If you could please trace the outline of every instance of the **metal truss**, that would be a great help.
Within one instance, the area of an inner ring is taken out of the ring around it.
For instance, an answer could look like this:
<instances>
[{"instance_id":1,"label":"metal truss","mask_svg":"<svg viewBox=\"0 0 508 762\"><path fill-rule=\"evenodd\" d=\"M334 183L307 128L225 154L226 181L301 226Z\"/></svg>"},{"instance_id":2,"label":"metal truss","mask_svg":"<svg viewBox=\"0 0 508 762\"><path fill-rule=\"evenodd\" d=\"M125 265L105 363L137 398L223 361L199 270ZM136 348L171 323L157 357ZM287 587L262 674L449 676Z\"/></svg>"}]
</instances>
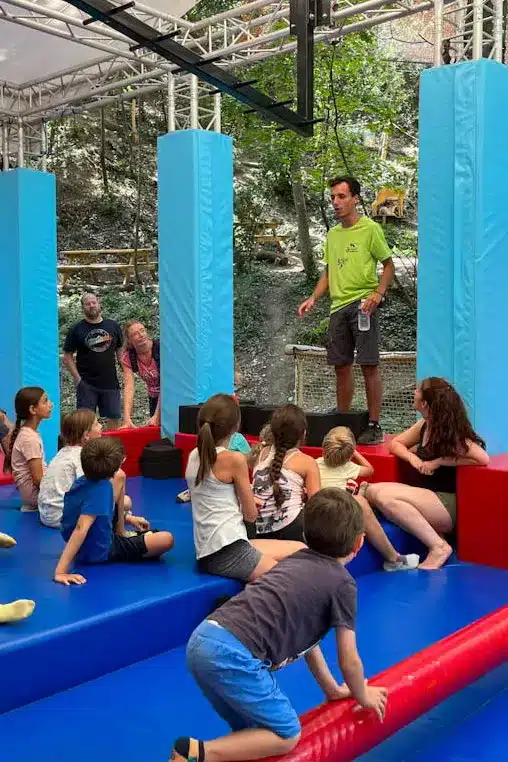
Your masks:
<instances>
[{"instance_id":1,"label":"metal truss","mask_svg":"<svg viewBox=\"0 0 508 762\"><path fill-rule=\"evenodd\" d=\"M97 57L83 64L57 71L50 76L25 82L19 86L0 81L0 120L9 130L8 152L12 154L12 144L23 129L41 130L40 124L46 120L102 107L118 100L128 100L147 93L162 91L167 94L170 117L176 129L191 123L216 129L220 119L217 95L212 110L206 88L202 97L196 96L196 84L189 75L173 74L175 67L150 51L132 52L125 37L99 23L83 28L84 14L62 2L61 10L55 10L32 0L0 0L0 22L17 24L78 43L97 52ZM316 41L330 41L348 34L435 9L434 65L453 61L487 56L502 61L503 16L501 0L374 0L354 4L351 0L334 2L330 29L319 29L315 34ZM175 31L174 39L196 53L224 68L244 67L272 56L295 51L296 43L290 36L289 2L256 0L193 24L137 2L129 12L164 34ZM171 106L171 91L175 93L173 113Z\"/></svg>"}]
</instances>

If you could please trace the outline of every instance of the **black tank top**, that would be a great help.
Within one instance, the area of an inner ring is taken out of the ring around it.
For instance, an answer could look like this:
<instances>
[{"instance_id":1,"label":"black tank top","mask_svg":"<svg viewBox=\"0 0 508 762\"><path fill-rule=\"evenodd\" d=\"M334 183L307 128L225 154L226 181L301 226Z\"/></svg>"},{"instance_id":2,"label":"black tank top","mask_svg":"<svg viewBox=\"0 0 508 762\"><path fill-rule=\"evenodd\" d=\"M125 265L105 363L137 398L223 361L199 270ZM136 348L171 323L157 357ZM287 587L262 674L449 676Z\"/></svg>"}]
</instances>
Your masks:
<instances>
[{"instance_id":1,"label":"black tank top","mask_svg":"<svg viewBox=\"0 0 508 762\"><path fill-rule=\"evenodd\" d=\"M418 486L431 490L433 492L440 492L456 494L456 467L445 466L441 466L431 475L418 474ZM427 425L425 422L420 430L420 440L415 454L423 461L430 461L436 457L427 451L423 444L424 437Z\"/></svg>"}]
</instances>

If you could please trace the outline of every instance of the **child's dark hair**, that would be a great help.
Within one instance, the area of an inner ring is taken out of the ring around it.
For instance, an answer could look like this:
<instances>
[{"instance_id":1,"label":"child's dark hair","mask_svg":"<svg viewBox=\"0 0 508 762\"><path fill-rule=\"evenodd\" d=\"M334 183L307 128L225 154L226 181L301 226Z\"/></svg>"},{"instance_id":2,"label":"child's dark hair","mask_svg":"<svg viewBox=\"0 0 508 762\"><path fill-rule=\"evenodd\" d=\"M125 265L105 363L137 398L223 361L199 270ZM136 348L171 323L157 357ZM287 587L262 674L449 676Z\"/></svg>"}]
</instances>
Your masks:
<instances>
[{"instance_id":1,"label":"child's dark hair","mask_svg":"<svg viewBox=\"0 0 508 762\"><path fill-rule=\"evenodd\" d=\"M324 462L328 467L335 468L339 467L350 461L355 452L356 445L354 437L351 431L348 427L340 426L332 429L325 435L322 445Z\"/></svg>"},{"instance_id":2,"label":"child's dark hair","mask_svg":"<svg viewBox=\"0 0 508 762\"><path fill-rule=\"evenodd\" d=\"M9 441L8 450L5 458L4 471L11 471L12 454L15 441L24 422L31 418L30 408L37 406L45 392L43 388L36 386L22 387L16 394L14 402L16 417L15 424Z\"/></svg>"},{"instance_id":3,"label":"child's dark hair","mask_svg":"<svg viewBox=\"0 0 508 762\"><path fill-rule=\"evenodd\" d=\"M74 411L63 416L61 424L61 435L66 445L80 445L82 441L84 434L90 431L96 419L96 414L91 410L82 408Z\"/></svg>"},{"instance_id":4,"label":"child's dark hair","mask_svg":"<svg viewBox=\"0 0 508 762\"><path fill-rule=\"evenodd\" d=\"M124 446L120 439L113 437L108 436L88 441L84 446L81 452L81 463L85 476L92 481L96 481L112 478L119 469L123 461L125 455Z\"/></svg>"},{"instance_id":5,"label":"child's dark hair","mask_svg":"<svg viewBox=\"0 0 508 762\"><path fill-rule=\"evenodd\" d=\"M198 415L198 432L197 445L199 456L199 466L196 478L196 485L208 476L217 458L216 446L218 442L224 440L238 430L241 416L240 407L232 396L224 394L215 394L201 408Z\"/></svg>"},{"instance_id":6,"label":"child's dark hair","mask_svg":"<svg viewBox=\"0 0 508 762\"><path fill-rule=\"evenodd\" d=\"M297 446L303 441L307 428L307 420L305 414L301 408L293 404L288 404L273 412L270 422L270 428L272 435L275 452L270 468L270 477L273 487L273 495L276 506L280 507L284 499L279 483L282 466L286 453Z\"/></svg>"},{"instance_id":7,"label":"child's dark hair","mask_svg":"<svg viewBox=\"0 0 508 762\"><path fill-rule=\"evenodd\" d=\"M309 548L324 555L336 558L344 558L354 551L358 539L364 532L364 522L362 510L358 502L347 491L336 488L325 488L314 494L305 505L303 516L305 541Z\"/></svg>"}]
</instances>

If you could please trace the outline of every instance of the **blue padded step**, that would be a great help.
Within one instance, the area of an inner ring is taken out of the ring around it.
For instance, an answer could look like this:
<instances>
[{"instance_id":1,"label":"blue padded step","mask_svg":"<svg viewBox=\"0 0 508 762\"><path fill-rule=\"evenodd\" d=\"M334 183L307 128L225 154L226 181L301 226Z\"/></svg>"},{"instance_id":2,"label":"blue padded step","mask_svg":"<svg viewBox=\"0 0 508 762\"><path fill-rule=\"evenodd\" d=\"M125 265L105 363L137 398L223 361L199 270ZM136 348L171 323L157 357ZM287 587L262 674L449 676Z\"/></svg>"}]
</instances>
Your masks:
<instances>
[{"instance_id":1,"label":"blue padded step","mask_svg":"<svg viewBox=\"0 0 508 762\"><path fill-rule=\"evenodd\" d=\"M10 762L26 762L35 758L40 762L111 762L114 758L126 762L167 762L172 740L178 735L194 734L209 738L227 731L226 725L215 715L186 670L184 651L181 647L4 715L0 717L0 734L3 757ZM506 600L508 572L456 563L439 573L413 572L398 574L377 573L359 578L358 640L367 675L372 675L401 660L495 609ZM322 701L322 694L307 669L304 661L300 660L280 672L277 677L300 713ZM322 644L333 672L337 673L335 638L331 633ZM5 684L9 686L27 674L23 671L17 675L10 674ZM93 654L81 651L80 658L93 658Z\"/></svg>"}]
</instances>

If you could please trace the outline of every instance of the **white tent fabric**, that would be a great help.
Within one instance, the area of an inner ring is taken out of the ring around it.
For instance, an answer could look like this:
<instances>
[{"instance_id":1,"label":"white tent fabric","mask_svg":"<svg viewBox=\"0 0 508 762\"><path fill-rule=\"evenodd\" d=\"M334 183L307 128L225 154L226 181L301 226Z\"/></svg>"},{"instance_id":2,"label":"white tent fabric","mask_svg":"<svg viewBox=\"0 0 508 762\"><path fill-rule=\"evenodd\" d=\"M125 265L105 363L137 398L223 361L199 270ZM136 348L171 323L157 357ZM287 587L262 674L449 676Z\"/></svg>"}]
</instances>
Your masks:
<instances>
[{"instance_id":1,"label":"white tent fabric","mask_svg":"<svg viewBox=\"0 0 508 762\"><path fill-rule=\"evenodd\" d=\"M79 65L88 66L98 59L103 58L106 53L77 41L74 42L54 35L60 32L84 35L80 25L85 15L63 0L34 0L17 6L0 0L0 84L9 83L18 87L36 81L41 81L63 70ZM174 17L180 17L196 4L196 0L147 0L151 9L169 14ZM38 25L37 30L5 20L15 14L19 16L23 15ZM44 16L43 8L62 15L62 20ZM63 20L63 16L78 23L74 26ZM120 48L127 50L131 41L127 40ZM112 43L104 36L101 40L105 46ZM91 34L92 27L99 27L93 24L89 29ZM37 15L38 7L42 11Z\"/></svg>"}]
</instances>

